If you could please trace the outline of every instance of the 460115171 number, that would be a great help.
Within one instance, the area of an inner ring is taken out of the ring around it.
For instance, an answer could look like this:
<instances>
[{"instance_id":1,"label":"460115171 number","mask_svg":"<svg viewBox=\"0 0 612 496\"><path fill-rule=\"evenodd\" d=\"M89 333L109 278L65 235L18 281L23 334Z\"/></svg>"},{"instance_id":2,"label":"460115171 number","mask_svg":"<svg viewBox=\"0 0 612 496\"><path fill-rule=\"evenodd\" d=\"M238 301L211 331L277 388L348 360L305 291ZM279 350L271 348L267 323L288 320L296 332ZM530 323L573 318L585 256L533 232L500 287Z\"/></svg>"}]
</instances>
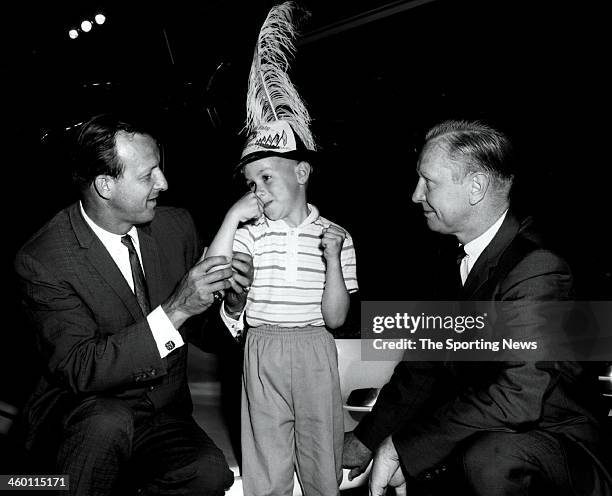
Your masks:
<instances>
[{"instance_id":1,"label":"460115171 number","mask_svg":"<svg viewBox=\"0 0 612 496\"><path fill-rule=\"evenodd\" d=\"M33 489L44 490L69 490L69 475L0 475L0 491L5 490Z\"/></svg>"}]
</instances>

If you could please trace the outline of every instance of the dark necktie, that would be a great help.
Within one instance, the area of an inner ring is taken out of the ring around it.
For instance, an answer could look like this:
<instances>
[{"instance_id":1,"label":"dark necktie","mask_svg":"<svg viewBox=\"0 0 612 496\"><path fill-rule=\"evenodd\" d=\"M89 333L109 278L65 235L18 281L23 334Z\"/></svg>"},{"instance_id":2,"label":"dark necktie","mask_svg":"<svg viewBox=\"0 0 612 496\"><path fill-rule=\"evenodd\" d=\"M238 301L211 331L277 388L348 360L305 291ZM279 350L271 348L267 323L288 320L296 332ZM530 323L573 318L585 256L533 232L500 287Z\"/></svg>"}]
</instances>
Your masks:
<instances>
[{"instance_id":1,"label":"dark necktie","mask_svg":"<svg viewBox=\"0 0 612 496\"><path fill-rule=\"evenodd\" d=\"M134 291L135 295L144 315L147 316L150 312L150 305L148 291L146 282L139 258L130 236L126 234L121 238L121 242L128 248L129 254L129 258L134 286Z\"/></svg>"}]
</instances>

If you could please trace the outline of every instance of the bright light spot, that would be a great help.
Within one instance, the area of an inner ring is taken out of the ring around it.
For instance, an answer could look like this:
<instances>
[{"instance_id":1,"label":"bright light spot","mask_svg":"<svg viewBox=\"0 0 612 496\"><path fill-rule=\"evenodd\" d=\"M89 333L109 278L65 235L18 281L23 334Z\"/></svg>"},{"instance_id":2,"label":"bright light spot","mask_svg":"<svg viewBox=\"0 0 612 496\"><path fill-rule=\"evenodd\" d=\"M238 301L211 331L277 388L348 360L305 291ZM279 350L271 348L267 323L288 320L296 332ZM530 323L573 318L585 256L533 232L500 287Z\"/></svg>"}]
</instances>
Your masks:
<instances>
[{"instance_id":1,"label":"bright light spot","mask_svg":"<svg viewBox=\"0 0 612 496\"><path fill-rule=\"evenodd\" d=\"M89 32L92 28L92 24L90 21L86 20L83 20L81 24L81 28L83 31L84 32Z\"/></svg>"},{"instance_id":2,"label":"bright light spot","mask_svg":"<svg viewBox=\"0 0 612 496\"><path fill-rule=\"evenodd\" d=\"M106 18L103 14L96 14L94 19L95 21L98 25L102 25L105 22Z\"/></svg>"},{"instance_id":3,"label":"bright light spot","mask_svg":"<svg viewBox=\"0 0 612 496\"><path fill-rule=\"evenodd\" d=\"M68 34L71 39L76 39L78 36L78 31L75 29L71 29Z\"/></svg>"}]
</instances>

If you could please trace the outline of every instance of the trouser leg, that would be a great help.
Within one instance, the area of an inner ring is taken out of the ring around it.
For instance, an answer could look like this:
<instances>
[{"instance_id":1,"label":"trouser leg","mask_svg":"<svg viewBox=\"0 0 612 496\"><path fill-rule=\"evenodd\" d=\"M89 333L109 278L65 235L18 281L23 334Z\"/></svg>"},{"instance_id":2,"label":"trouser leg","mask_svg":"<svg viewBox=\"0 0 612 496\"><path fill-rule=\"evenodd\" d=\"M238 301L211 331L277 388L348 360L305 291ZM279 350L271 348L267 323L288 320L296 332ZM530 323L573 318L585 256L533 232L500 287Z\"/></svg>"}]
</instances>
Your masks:
<instances>
[{"instance_id":1,"label":"trouser leg","mask_svg":"<svg viewBox=\"0 0 612 496\"><path fill-rule=\"evenodd\" d=\"M542 431L534 430L523 433L488 433L478 436L463 453L463 463L465 476L470 487L475 495L490 496L507 496L541 494L554 494L558 496L573 495L610 495L610 488L590 456L577 444L561 435L555 435Z\"/></svg>"},{"instance_id":2,"label":"trouser leg","mask_svg":"<svg viewBox=\"0 0 612 496\"><path fill-rule=\"evenodd\" d=\"M293 489L294 457L294 415L291 394L291 341L276 335L260 334L257 329L251 329L248 334L245 351L241 418L242 458L242 473L244 496L291 496Z\"/></svg>"},{"instance_id":3,"label":"trouser leg","mask_svg":"<svg viewBox=\"0 0 612 496\"><path fill-rule=\"evenodd\" d=\"M58 474L68 474L70 478L69 495L86 496L102 496L111 494L121 471L131 455L134 430L134 417L131 409L121 400L109 398L91 398L77 405L63 420L63 433L56 459Z\"/></svg>"},{"instance_id":4,"label":"trouser leg","mask_svg":"<svg viewBox=\"0 0 612 496\"><path fill-rule=\"evenodd\" d=\"M222 452L199 426L192 417L174 417L162 413L156 415L137 428L134 439L132 470L143 480L141 495L182 495L205 496L221 496L233 483L234 475L230 469Z\"/></svg>"},{"instance_id":5,"label":"trouser leg","mask_svg":"<svg viewBox=\"0 0 612 496\"><path fill-rule=\"evenodd\" d=\"M295 412L295 425L296 455L299 477L306 496L330 496L339 494L338 488L342 478L342 452L344 432L343 414L337 360L337 351L334 340L329 332L321 328L318 333L300 339L293 358L293 392Z\"/></svg>"}]
</instances>

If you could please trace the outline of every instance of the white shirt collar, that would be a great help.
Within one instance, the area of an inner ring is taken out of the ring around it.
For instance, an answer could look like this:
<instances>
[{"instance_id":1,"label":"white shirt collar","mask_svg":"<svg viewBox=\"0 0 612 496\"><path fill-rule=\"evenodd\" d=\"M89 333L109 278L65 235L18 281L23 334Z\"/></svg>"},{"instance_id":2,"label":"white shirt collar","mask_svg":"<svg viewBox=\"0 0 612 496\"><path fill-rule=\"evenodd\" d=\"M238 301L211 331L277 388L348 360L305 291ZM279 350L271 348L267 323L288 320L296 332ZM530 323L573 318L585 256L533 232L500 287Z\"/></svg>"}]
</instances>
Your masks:
<instances>
[{"instance_id":1,"label":"white shirt collar","mask_svg":"<svg viewBox=\"0 0 612 496\"><path fill-rule=\"evenodd\" d=\"M80 210L84 218L87 223L102 242L107 248L110 246L117 246L117 244L121 244L122 235L118 235L110 232L100 227L86 214L81 201L79 201ZM139 241L137 228L134 225L126 234L130 235L137 250L139 253Z\"/></svg>"},{"instance_id":2,"label":"white shirt collar","mask_svg":"<svg viewBox=\"0 0 612 496\"><path fill-rule=\"evenodd\" d=\"M479 257L495 236L499 230L507 214L508 210L507 208L497 221L486 231L478 237L464 245L464 249L467 255L468 273L474 265Z\"/></svg>"}]
</instances>

